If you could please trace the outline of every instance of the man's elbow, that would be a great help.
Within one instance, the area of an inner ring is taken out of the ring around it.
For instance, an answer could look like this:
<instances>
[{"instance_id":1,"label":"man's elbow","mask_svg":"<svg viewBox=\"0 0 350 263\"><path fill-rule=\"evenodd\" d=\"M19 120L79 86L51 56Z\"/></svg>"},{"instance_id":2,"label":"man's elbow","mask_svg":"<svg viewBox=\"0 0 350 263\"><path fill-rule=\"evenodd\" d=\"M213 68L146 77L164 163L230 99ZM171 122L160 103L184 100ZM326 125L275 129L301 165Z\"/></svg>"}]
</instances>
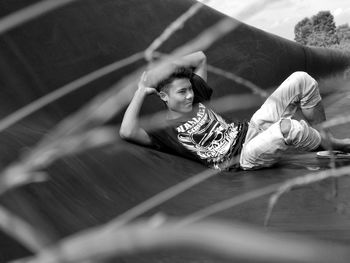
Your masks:
<instances>
[{"instance_id":1,"label":"man's elbow","mask_svg":"<svg viewBox=\"0 0 350 263\"><path fill-rule=\"evenodd\" d=\"M131 133L130 129L120 128L119 133L120 138L124 140L130 140L132 137L132 131Z\"/></svg>"},{"instance_id":2,"label":"man's elbow","mask_svg":"<svg viewBox=\"0 0 350 263\"><path fill-rule=\"evenodd\" d=\"M203 51L198 51L198 55L202 61L206 61L207 59L207 57Z\"/></svg>"}]
</instances>

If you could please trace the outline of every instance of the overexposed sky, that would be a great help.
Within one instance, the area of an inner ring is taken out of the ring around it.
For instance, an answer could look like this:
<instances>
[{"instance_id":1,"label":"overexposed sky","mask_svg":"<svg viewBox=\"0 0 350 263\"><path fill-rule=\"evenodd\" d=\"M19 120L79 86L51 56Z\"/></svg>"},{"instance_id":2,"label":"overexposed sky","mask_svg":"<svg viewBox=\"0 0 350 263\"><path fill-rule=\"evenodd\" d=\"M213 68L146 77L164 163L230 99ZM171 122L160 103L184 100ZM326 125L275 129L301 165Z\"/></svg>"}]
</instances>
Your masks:
<instances>
[{"instance_id":1,"label":"overexposed sky","mask_svg":"<svg viewBox=\"0 0 350 263\"><path fill-rule=\"evenodd\" d=\"M286 38L294 41L294 26L301 20L306 17L310 17L316 14L320 11L330 10L335 19L336 26L347 23L350 24L350 0L280 0L276 1L270 0L271 4L267 5L266 8L262 9L254 15L246 19L238 19L243 22L269 32ZM206 4L216 9L221 12L233 17L237 18L237 14L242 10L251 5L253 6L257 3L264 1L262 0L209 0Z\"/></svg>"}]
</instances>

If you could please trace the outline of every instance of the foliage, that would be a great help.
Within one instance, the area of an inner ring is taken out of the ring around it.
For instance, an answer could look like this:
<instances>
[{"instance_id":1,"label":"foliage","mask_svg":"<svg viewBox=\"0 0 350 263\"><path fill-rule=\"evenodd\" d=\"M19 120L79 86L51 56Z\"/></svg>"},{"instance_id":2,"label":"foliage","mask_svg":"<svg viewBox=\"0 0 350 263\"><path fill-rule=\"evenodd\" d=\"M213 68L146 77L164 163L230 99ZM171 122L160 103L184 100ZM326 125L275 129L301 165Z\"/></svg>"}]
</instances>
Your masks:
<instances>
[{"instance_id":1,"label":"foliage","mask_svg":"<svg viewBox=\"0 0 350 263\"><path fill-rule=\"evenodd\" d=\"M342 45L350 41L350 29L348 24L342 25L337 28L334 20L334 16L328 11L321 11L310 18L305 18L296 24L294 29L295 35L295 41L303 45L315 46L322 47L330 47L335 46Z\"/></svg>"},{"instance_id":2,"label":"foliage","mask_svg":"<svg viewBox=\"0 0 350 263\"><path fill-rule=\"evenodd\" d=\"M309 37L312 33L312 23L311 19L307 18L305 18L299 22L298 23L295 27L294 34L295 32L295 38L296 42L306 45L308 44L308 39Z\"/></svg>"},{"instance_id":3,"label":"foliage","mask_svg":"<svg viewBox=\"0 0 350 263\"><path fill-rule=\"evenodd\" d=\"M337 35L340 43L343 42L350 42L350 28L348 24L347 23L342 25L341 25L337 27L336 32Z\"/></svg>"}]
</instances>

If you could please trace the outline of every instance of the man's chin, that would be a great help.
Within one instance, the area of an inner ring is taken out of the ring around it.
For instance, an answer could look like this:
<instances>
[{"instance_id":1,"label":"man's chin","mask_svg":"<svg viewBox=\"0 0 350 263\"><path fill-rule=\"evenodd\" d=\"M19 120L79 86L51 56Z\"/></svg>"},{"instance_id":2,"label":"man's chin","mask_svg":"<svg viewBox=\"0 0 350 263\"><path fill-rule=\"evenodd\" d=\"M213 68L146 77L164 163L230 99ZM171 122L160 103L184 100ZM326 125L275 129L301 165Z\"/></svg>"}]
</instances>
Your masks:
<instances>
[{"instance_id":1,"label":"man's chin","mask_svg":"<svg viewBox=\"0 0 350 263\"><path fill-rule=\"evenodd\" d=\"M188 106L184 109L184 113L185 111L187 113L192 111L193 107L192 105Z\"/></svg>"}]
</instances>

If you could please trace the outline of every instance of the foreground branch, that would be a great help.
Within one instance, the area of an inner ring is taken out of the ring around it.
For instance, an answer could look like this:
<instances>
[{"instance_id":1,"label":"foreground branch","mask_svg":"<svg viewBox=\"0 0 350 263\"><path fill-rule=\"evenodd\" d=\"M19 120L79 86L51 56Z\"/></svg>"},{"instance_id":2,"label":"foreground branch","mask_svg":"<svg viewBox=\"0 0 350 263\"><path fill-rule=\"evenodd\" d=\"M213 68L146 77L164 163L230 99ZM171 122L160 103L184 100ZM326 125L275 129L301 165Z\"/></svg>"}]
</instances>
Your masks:
<instances>
[{"instance_id":1,"label":"foreground branch","mask_svg":"<svg viewBox=\"0 0 350 263\"><path fill-rule=\"evenodd\" d=\"M97 228L75 236L66 238L55 247L43 251L33 258L20 262L36 263L80 262L86 260L94 261L103 260L128 254L167 248L198 248L204 251L214 252L221 257L225 256L231 259L250 260L261 262L288 262L327 263L331 262L338 263L348 262L350 253L347 247L310 240L293 236L270 234L250 226L235 224L229 224L221 221L208 221L179 228L176 221L169 221L160 225L153 225L148 222L143 222L126 226L118 231L101 231Z\"/></svg>"},{"instance_id":2,"label":"foreground branch","mask_svg":"<svg viewBox=\"0 0 350 263\"><path fill-rule=\"evenodd\" d=\"M15 215L4 207L0 206L0 229L9 236L20 243L29 250L34 253L39 251L52 242L46 235L26 222L22 219Z\"/></svg>"},{"instance_id":3,"label":"foreground branch","mask_svg":"<svg viewBox=\"0 0 350 263\"><path fill-rule=\"evenodd\" d=\"M0 20L0 35L10 30L27 22L45 14L77 0L43 0L13 13L5 17Z\"/></svg>"},{"instance_id":4,"label":"foreground branch","mask_svg":"<svg viewBox=\"0 0 350 263\"><path fill-rule=\"evenodd\" d=\"M286 181L279 187L277 191L270 199L267 214L265 218L265 225L267 225L271 216L274 207L281 196L289 191L293 188L300 186L304 186L313 183L321 181L330 178L337 178L346 175L350 174L350 166L344 166L346 167L339 168L335 170L334 169L326 170L321 172L315 173L311 173L304 176L297 177Z\"/></svg>"},{"instance_id":5,"label":"foreground branch","mask_svg":"<svg viewBox=\"0 0 350 263\"><path fill-rule=\"evenodd\" d=\"M195 4L179 17L170 24L157 39L154 40L151 44L145 51L145 58L149 61L151 61L153 57L153 53L167 40L177 31L183 27L186 21L190 19L193 16L202 8L204 3L208 1L206 0L201 3L199 2Z\"/></svg>"}]
</instances>

